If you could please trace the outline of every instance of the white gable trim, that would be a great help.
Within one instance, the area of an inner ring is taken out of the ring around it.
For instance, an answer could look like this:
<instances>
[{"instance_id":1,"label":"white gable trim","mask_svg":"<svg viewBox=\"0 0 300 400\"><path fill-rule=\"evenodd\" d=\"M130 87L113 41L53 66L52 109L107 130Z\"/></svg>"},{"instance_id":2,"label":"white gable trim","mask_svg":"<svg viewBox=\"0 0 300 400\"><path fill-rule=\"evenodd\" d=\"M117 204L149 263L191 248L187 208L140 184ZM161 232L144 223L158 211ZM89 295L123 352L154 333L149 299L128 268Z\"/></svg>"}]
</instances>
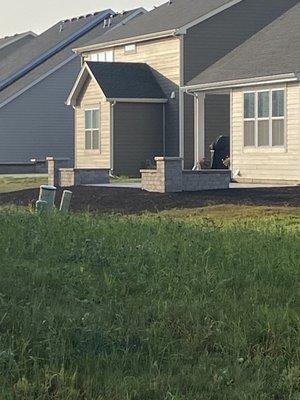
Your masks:
<instances>
[{"instance_id":1,"label":"white gable trim","mask_svg":"<svg viewBox=\"0 0 300 400\"><path fill-rule=\"evenodd\" d=\"M93 75L88 67L86 63L85 63L82 68L74 84L68 97L66 101L66 105L71 106L75 106L76 104L76 99L83 86L86 79L89 74L94 79Z\"/></svg>"},{"instance_id":2,"label":"white gable trim","mask_svg":"<svg viewBox=\"0 0 300 400\"><path fill-rule=\"evenodd\" d=\"M0 109L2 108L20 96L28 90L36 85L51 75L77 57L76 53L66 60L53 68L46 73L17 92L5 100L0 105Z\"/></svg>"}]
</instances>

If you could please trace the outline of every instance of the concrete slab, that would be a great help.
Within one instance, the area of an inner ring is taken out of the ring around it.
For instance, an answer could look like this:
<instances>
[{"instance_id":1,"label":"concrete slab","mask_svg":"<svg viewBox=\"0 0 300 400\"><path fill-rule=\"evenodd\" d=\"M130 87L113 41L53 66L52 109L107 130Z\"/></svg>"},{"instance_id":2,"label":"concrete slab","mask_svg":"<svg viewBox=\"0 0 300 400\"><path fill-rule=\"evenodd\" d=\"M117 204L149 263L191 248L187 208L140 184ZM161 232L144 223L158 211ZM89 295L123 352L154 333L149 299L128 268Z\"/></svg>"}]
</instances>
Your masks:
<instances>
[{"instance_id":1,"label":"concrete slab","mask_svg":"<svg viewBox=\"0 0 300 400\"><path fill-rule=\"evenodd\" d=\"M108 184L102 184L88 185L84 185L82 186L99 187L116 188L122 188L137 189L141 189L142 186L141 183L112 183Z\"/></svg>"},{"instance_id":2,"label":"concrete slab","mask_svg":"<svg viewBox=\"0 0 300 400\"><path fill-rule=\"evenodd\" d=\"M20 179L25 178L23 179L30 178L47 178L48 176L48 174L0 174L0 179L3 178L11 178Z\"/></svg>"},{"instance_id":3,"label":"concrete slab","mask_svg":"<svg viewBox=\"0 0 300 400\"><path fill-rule=\"evenodd\" d=\"M238 183L231 183L230 185L230 189L245 189L266 188L287 187L297 186L298 185L270 184L258 184L250 183L246 184ZM136 183L117 183L103 184L99 184L81 185L84 186L97 187L118 188L139 189L143 188L142 187L141 183L134 182Z\"/></svg>"},{"instance_id":4,"label":"concrete slab","mask_svg":"<svg viewBox=\"0 0 300 400\"><path fill-rule=\"evenodd\" d=\"M267 188L286 187L291 187L296 186L298 185L278 184L266 184L244 183L231 183L230 186L231 189L246 189L263 188Z\"/></svg>"}]
</instances>

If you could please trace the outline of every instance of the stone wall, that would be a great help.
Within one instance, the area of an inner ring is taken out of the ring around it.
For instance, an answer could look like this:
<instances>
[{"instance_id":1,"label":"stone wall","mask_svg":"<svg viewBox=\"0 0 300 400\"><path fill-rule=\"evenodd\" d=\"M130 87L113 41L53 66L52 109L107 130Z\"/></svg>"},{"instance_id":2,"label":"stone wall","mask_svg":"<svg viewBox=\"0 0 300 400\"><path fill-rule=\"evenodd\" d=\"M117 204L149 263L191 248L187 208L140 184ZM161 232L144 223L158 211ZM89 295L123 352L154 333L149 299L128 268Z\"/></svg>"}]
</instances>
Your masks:
<instances>
[{"instance_id":1,"label":"stone wall","mask_svg":"<svg viewBox=\"0 0 300 400\"><path fill-rule=\"evenodd\" d=\"M192 191L207 190L224 189L228 189L231 181L231 172L227 170L210 170L192 171L188 170L188 171L182 171L183 191Z\"/></svg>"},{"instance_id":2,"label":"stone wall","mask_svg":"<svg viewBox=\"0 0 300 400\"><path fill-rule=\"evenodd\" d=\"M83 185L104 184L109 183L109 170L101 169L59 169L59 186L64 187L76 186Z\"/></svg>"},{"instance_id":3,"label":"stone wall","mask_svg":"<svg viewBox=\"0 0 300 400\"><path fill-rule=\"evenodd\" d=\"M60 180L59 172L60 168L63 168L70 167L71 160L69 159L57 159L53 157L47 157L46 159L47 163L48 179L48 184L52 186L59 186L59 178Z\"/></svg>"},{"instance_id":4,"label":"stone wall","mask_svg":"<svg viewBox=\"0 0 300 400\"><path fill-rule=\"evenodd\" d=\"M109 169L79 169L69 168L69 160L59 160L52 157L47 157L48 171L48 184L53 186L60 187L67 187L83 185L96 184L102 184L109 183Z\"/></svg>"},{"instance_id":5,"label":"stone wall","mask_svg":"<svg viewBox=\"0 0 300 400\"><path fill-rule=\"evenodd\" d=\"M141 170L142 180L142 189L151 192L168 193L172 193L186 191L196 191L222 189L228 189L231 181L231 171L227 170L202 170L198 171L182 170L182 158L177 158L157 157L155 160L157 164L157 170Z\"/></svg>"}]
</instances>

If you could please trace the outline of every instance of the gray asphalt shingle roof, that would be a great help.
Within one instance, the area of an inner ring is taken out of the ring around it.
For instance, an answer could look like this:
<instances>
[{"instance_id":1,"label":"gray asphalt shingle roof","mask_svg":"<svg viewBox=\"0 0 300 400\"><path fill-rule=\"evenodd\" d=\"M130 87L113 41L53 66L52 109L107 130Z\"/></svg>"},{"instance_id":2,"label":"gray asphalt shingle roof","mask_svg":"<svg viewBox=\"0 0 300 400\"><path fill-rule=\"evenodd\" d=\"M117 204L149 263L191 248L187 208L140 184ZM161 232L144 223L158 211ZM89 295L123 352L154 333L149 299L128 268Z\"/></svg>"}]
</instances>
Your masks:
<instances>
[{"instance_id":1,"label":"gray asphalt shingle roof","mask_svg":"<svg viewBox=\"0 0 300 400\"><path fill-rule=\"evenodd\" d=\"M0 61L4 59L4 57L7 57L12 53L16 51L36 37L36 35L32 32L24 32L26 33L17 34L12 36L6 37L0 39Z\"/></svg>"},{"instance_id":2,"label":"gray asphalt shingle roof","mask_svg":"<svg viewBox=\"0 0 300 400\"><path fill-rule=\"evenodd\" d=\"M60 21L52 27L38 36L31 42L21 48L18 52L13 54L6 59L0 62L0 82L10 76L22 67L27 65L38 58L40 56L69 38L97 18L99 13L85 17L73 19L66 21ZM109 11L105 10L100 12L101 14Z\"/></svg>"},{"instance_id":3,"label":"gray asphalt shingle roof","mask_svg":"<svg viewBox=\"0 0 300 400\"><path fill-rule=\"evenodd\" d=\"M27 36L34 37L34 34L31 32L24 32L26 33L16 34L12 36L8 36L1 38L0 39L0 48L5 45L5 46L10 44Z\"/></svg>"},{"instance_id":4,"label":"gray asphalt shingle roof","mask_svg":"<svg viewBox=\"0 0 300 400\"><path fill-rule=\"evenodd\" d=\"M224 82L234 80L260 77L300 72L300 4L298 4L284 14L240 46L201 73L188 83L188 85L194 85Z\"/></svg>"},{"instance_id":5,"label":"gray asphalt shingle roof","mask_svg":"<svg viewBox=\"0 0 300 400\"><path fill-rule=\"evenodd\" d=\"M204 16L209 13L231 2L231 0L172 0L171 4L168 2L143 15L136 19L131 21L127 24L112 31L104 35L100 38L89 42L89 45L98 44L149 34L159 32L180 28L193 21Z\"/></svg>"},{"instance_id":6,"label":"gray asphalt shingle roof","mask_svg":"<svg viewBox=\"0 0 300 400\"><path fill-rule=\"evenodd\" d=\"M61 41L60 33L63 33L64 38L82 28L93 16L85 18L81 18L76 21L65 22L63 32L59 32L60 22L24 46L14 54L4 60L0 60L0 80L5 79L20 68L37 57L48 48L50 48L59 41ZM89 41L106 33L108 29L112 29L119 23L136 10L131 10L121 14L117 14L112 20L112 25L108 28L103 28L103 23L101 23L87 33L76 40L62 50L58 52L44 62L4 89L0 93L0 104L2 103L13 95L29 85L34 81L46 74L58 65L75 55L73 51L74 46L83 46Z\"/></svg>"},{"instance_id":7,"label":"gray asphalt shingle roof","mask_svg":"<svg viewBox=\"0 0 300 400\"><path fill-rule=\"evenodd\" d=\"M105 95L109 99L166 99L166 97L152 72L151 68L146 63L130 63L114 62L110 63L104 62L87 62L87 64Z\"/></svg>"}]
</instances>

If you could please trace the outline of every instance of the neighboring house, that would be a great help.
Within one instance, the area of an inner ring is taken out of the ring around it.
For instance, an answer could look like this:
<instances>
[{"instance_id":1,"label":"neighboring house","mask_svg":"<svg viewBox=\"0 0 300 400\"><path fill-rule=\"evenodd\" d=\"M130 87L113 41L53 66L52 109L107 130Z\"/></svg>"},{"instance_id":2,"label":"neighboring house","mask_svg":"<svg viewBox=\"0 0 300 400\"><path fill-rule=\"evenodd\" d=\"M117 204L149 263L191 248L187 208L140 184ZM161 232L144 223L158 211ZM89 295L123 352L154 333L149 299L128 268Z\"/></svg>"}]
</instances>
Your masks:
<instances>
[{"instance_id":1,"label":"neighboring house","mask_svg":"<svg viewBox=\"0 0 300 400\"><path fill-rule=\"evenodd\" d=\"M205 117L204 98L206 94L221 93L230 96L230 109L227 114L231 116L230 132L231 140L231 168L236 178L241 181L252 182L300 182L300 4L297 4L274 22L233 51L198 75L189 82L185 90L194 95L198 121L195 133L198 143L204 143L206 133L202 122ZM214 117L218 118L218 111ZM200 144L198 151L202 149Z\"/></svg>"},{"instance_id":2,"label":"neighboring house","mask_svg":"<svg viewBox=\"0 0 300 400\"><path fill-rule=\"evenodd\" d=\"M17 51L0 61L0 163L16 163L29 162L32 157L43 160L48 156L53 156L57 158L69 158L73 161L74 147L74 111L65 105L66 99L81 68L81 59L71 50L75 47L84 45L88 41L92 40L112 30L145 12L142 8L117 14L110 9L60 22L32 40Z\"/></svg>"},{"instance_id":3,"label":"neighboring house","mask_svg":"<svg viewBox=\"0 0 300 400\"><path fill-rule=\"evenodd\" d=\"M22 34L16 34L12 36L8 36L0 39L0 62L6 57L8 56L19 49L24 45L28 43L34 38L37 36L35 33L30 31L31 32L20 33Z\"/></svg>"},{"instance_id":4,"label":"neighboring house","mask_svg":"<svg viewBox=\"0 0 300 400\"><path fill-rule=\"evenodd\" d=\"M124 63L145 63L149 65L161 88L167 101L161 119L161 148L157 155L180 156L184 159L185 168L193 168L195 163L194 140L194 109L193 96L179 90L200 73L236 48L297 3L299 0L235 0L172 0L112 31L75 50L82 55L84 61L106 61ZM152 156L153 149L149 148L147 153L139 151L143 135L150 134L144 130L146 125L140 117L148 112L152 112L152 108L146 106L154 100L143 96L141 90L139 99L131 98L130 90L122 98L109 100L101 92L101 79L95 79L89 66L84 66L80 76L74 86L67 103L76 106L76 124L75 169L83 165L87 168L106 168L117 174L136 175L140 174L138 166L143 167ZM205 100L206 116L206 129L214 140L220 133L230 135L230 97L226 94L222 96L208 95ZM99 147L93 150L92 158L89 138L90 130L89 109L99 110L100 119L95 123L99 133ZM123 110L121 126L115 122L115 112L118 108ZM209 142L200 150L209 157ZM142 115L138 112L137 102L144 106ZM82 114L87 111L86 125L82 124ZM121 74L115 78L120 86L123 78ZM107 125L107 112L111 125ZM106 103L110 102L110 112ZM115 139L122 136L122 141ZM116 165L123 165L120 170ZM218 110L218 118L214 118Z\"/></svg>"}]
</instances>

